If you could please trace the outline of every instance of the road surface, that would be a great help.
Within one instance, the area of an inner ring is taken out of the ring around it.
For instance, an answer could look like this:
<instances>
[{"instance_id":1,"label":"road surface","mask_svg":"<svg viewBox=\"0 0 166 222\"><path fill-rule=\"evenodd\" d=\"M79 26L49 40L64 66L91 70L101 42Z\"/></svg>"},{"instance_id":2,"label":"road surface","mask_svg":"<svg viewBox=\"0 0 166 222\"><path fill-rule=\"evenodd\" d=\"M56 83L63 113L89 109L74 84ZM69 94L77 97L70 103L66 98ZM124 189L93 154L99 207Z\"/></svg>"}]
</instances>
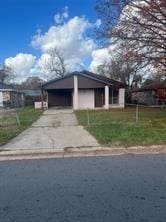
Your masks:
<instances>
[{"instance_id":1,"label":"road surface","mask_svg":"<svg viewBox=\"0 0 166 222\"><path fill-rule=\"evenodd\" d=\"M0 221L3 222L166 222L166 155L124 156L84 158L58 159L44 160L33 160L11 161L0 162Z\"/></svg>"}]
</instances>

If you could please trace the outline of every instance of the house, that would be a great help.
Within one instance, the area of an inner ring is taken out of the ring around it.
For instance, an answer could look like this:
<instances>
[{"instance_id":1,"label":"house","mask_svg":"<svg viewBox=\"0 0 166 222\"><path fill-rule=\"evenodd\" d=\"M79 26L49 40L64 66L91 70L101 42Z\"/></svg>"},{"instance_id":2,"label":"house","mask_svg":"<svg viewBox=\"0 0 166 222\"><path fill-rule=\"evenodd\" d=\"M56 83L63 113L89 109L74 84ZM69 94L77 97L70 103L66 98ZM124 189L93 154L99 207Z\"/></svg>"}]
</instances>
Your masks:
<instances>
[{"instance_id":1,"label":"house","mask_svg":"<svg viewBox=\"0 0 166 222\"><path fill-rule=\"evenodd\" d=\"M27 90L22 90L23 94L24 92L25 98L25 105L34 105L35 102L37 102L41 101L41 89L25 89Z\"/></svg>"},{"instance_id":2,"label":"house","mask_svg":"<svg viewBox=\"0 0 166 222\"><path fill-rule=\"evenodd\" d=\"M12 86L4 84L5 83L0 83L0 108L16 108L24 106L24 93L20 91L15 90Z\"/></svg>"},{"instance_id":3,"label":"house","mask_svg":"<svg viewBox=\"0 0 166 222\"><path fill-rule=\"evenodd\" d=\"M67 107L71 107L75 110L82 109L86 109L103 108L108 109L112 107L116 107L123 108L125 104L125 92L124 85L119 82L97 74L87 71L83 71L79 72L74 72L69 74L64 77L52 80L42 85L42 91L46 93L46 100L48 104L48 107L54 106Z\"/></svg>"},{"instance_id":4,"label":"house","mask_svg":"<svg viewBox=\"0 0 166 222\"><path fill-rule=\"evenodd\" d=\"M160 82L154 83L138 89L136 89L132 91L132 102L134 103L148 105L155 105L166 104L166 81L164 81Z\"/></svg>"}]
</instances>

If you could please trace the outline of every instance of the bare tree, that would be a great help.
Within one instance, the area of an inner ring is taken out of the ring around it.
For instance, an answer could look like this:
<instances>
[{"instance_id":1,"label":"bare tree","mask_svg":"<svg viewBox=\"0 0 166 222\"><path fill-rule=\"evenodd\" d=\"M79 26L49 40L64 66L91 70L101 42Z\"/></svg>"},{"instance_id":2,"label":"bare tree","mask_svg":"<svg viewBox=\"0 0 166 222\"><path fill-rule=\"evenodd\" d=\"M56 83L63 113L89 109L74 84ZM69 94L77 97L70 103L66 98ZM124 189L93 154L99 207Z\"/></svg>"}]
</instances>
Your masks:
<instances>
[{"instance_id":1,"label":"bare tree","mask_svg":"<svg viewBox=\"0 0 166 222\"><path fill-rule=\"evenodd\" d=\"M119 18L125 5L127 4L127 0L97 0L96 3L96 7L95 7L100 20L101 20L101 24L97 30L96 29L98 40L101 40L102 38L102 43L106 44L106 43L110 44L110 30L112 30L118 22L119 20Z\"/></svg>"},{"instance_id":2,"label":"bare tree","mask_svg":"<svg viewBox=\"0 0 166 222\"><path fill-rule=\"evenodd\" d=\"M12 85L17 89L22 90L33 90L40 89L42 84L44 83L44 80L43 80L38 77L28 77L26 80L21 83L17 84L16 83Z\"/></svg>"},{"instance_id":3,"label":"bare tree","mask_svg":"<svg viewBox=\"0 0 166 222\"><path fill-rule=\"evenodd\" d=\"M97 71L100 75L104 75L114 80L124 83L126 90L126 100L128 103L131 102L131 93L134 88L136 88L140 87L144 78L146 72L141 72L142 67L138 62L126 60L126 59L121 52L120 54L118 54L113 58L110 59L110 61L108 60L102 64L103 65L98 66Z\"/></svg>"},{"instance_id":4,"label":"bare tree","mask_svg":"<svg viewBox=\"0 0 166 222\"><path fill-rule=\"evenodd\" d=\"M66 72L66 66L65 61L63 55L63 53L59 51L55 48L51 48L53 49L48 50L48 57L44 62L43 66L42 67L43 71L46 72L47 76L47 79L51 79L65 76Z\"/></svg>"},{"instance_id":5,"label":"bare tree","mask_svg":"<svg viewBox=\"0 0 166 222\"><path fill-rule=\"evenodd\" d=\"M140 72L141 66L137 63L126 62L124 59L119 56L117 59L117 57L108 61L103 64L99 66L98 65L97 71L99 74L107 76L113 79L121 82L125 84L128 89L128 90L132 90L132 89L137 87L141 85L143 78L143 73L141 76Z\"/></svg>"},{"instance_id":6,"label":"bare tree","mask_svg":"<svg viewBox=\"0 0 166 222\"><path fill-rule=\"evenodd\" d=\"M126 57L133 60L138 61L146 65L152 65L159 70L160 74L165 75L166 69L166 5L166 0L128 0L124 1L102 0L98 0L98 4L101 8L97 8L100 17L103 23L99 31L102 35L103 38L107 39L110 44L110 38L113 43L117 43L118 41L123 42L124 47L129 47L130 50L127 51ZM116 5L116 11L114 10ZM116 19L114 14L116 13Z\"/></svg>"}]
</instances>

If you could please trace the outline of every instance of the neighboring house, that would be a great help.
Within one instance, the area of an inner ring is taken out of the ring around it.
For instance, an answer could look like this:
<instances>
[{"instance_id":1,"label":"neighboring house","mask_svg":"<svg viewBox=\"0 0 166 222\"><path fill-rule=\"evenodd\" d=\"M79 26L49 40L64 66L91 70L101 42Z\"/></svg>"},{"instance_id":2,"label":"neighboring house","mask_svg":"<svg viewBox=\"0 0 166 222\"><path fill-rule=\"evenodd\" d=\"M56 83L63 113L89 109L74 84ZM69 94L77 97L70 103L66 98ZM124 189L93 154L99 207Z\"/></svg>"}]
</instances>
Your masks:
<instances>
[{"instance_id":1,"label":"neighboring house","mask_svg":"<svg viewBox=\"0 0 166 222\"><path fill-rule=\"evenodd\" d=\"M25 105L34 105L35 102L37 102L41 101L41 89L33 89L33 90L31 89L29 90L23 90L25 97Z\"/></svg>"},{"instance_id":2,"label":"neighboring house","mask_svg":"<svg viewBox=\"0 0 166 222\"><path fill-rule=\"evenodd\" d=\"M85 71L75 72L69 74L62 78L55 79L46 83L42 85L42 91L46 93L47 97L48 107L53 106L60 106L64 107L66 106L73 107L74 110L82 109L86 109L103 108L108 109L111 107L124 107L125 103L125 92L124 85L121 83L108 78L91 72Z\"/></svg>"},{"instance_id":3,"label":"neighboring house","mask_svg":"<svg viewBox=\"0 0 166 222\"><path fill-rule=\"evenodd\" d=\"M153 105L166 104L166 81L162 81L164 82L154 83L141 88L133 90L132 93L132 102L135 103L149 105Z\"/></svg>"},{"instance_id":4,"label":"neighboring house","mask_svg":"<svg viewBox=\"0 0 166 222\"><path fill-rule=\"evenodd\" d=\"M14 89L12 86L1 83L0 84L0 108L16 108L24 106L24 93L20 91Z\"/></svg>"}]
</instances>

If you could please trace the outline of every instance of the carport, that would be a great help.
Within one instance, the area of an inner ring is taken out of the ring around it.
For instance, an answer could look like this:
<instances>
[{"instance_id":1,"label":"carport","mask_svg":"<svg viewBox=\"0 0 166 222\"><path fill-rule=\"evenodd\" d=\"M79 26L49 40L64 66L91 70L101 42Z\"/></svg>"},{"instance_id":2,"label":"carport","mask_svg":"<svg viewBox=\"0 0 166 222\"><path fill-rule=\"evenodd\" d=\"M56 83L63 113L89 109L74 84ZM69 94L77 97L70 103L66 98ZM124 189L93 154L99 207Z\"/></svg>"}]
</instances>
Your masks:
<instances>
[{"instance_id":1,"label":"carport","mask_svg":"<svg viewBox=\"0 0 166 222\"><path fill-rule=\"evenodd\" d=\"M58 107L72 107L73 105L73 91L74 89L73 76L66 76L68 77L58 78L60 79L50 81L44 84L42 88L45 92L46 94L48 106L49 107L57 106Z\"/></svg>"},{"instance_id":2,"label":"carport","mask_svg":"<svg viewBox=\"0 0 166 222\"><path fill-rule=\"evenodd\" d=\"M72 90L70 89L51 89L47 91L47 98L48 106L50 107L54 106L67 107L72 107Z\"/></svg>"},{"instance_id":3,"label":"carport","mask_svg":"<svg viewBox=\"0 0 166 222\"><path fill-rule=\"evenodd\" d=\"M75 110L82 109L88 109L103 108L108 109L111 107L116 107L123 108L125 101L125 93L124 84L119 82L97 74L83 70L85 71L71 73L61 78L55 79L46 83L42 85L42 91L46 93L47 97L46 102L48 103L48 107L54 106L65 107L71 107Z\"/></svg>"}]
</instances>

